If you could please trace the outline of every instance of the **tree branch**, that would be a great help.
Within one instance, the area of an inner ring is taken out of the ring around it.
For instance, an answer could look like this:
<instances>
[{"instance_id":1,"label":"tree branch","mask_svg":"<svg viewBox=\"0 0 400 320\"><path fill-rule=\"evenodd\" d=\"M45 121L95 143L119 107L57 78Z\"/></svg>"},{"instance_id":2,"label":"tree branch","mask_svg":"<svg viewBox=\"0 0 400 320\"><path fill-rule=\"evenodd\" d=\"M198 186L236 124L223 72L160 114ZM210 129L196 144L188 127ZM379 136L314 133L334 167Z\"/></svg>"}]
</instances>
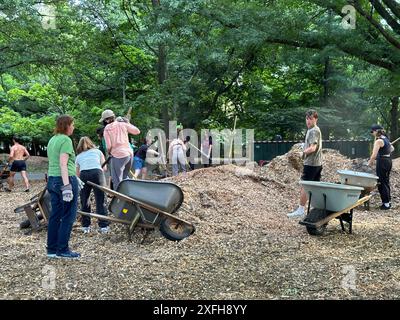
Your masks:
<instances>
[{"instance_id":1,"label":"tree branch","mask_svg":"<svg viewBox=\"0 0 400 320\"><path fill-rule=\"evenodd\" d=\"M392 0L383 0L383 1L390 9L395 16L399 19L400 19L400 6L396 1Z\"/></svg>"},{"instance_id":2,"label":"tree branch","mask_svg":"<svg viewBox=\"0 0 400 320\"><path fill-rule=\"evenodd\" d=\"M142 38L144 43L149 50L155 55L157 55L157 53L155 49L151 47L143 35L137 22L135 18L135 13L132 9L130 5L130 1L129 0L129 5L128 7L130 12L132 16L132 18L131 20L127 11L126 13L126 5L125 0L123 0L123 10L128 20L128 21L132 27L138 34ZM133 23L132 21L133 19Z\"/></svg>"},{"instance_id":3,"label":"tree branch","mask_svg":"<svg viewBox=\"0 0 400 320\"><path fill-rule=\"evenodd\" d=\"M370 0L370 2L372 5L376 10L384 19L393 30L398 34L400 34L400 25L390 14L379 1L374 0Z\"/></svg>"},{"instance_id":4,"label":"tree branch","mask_svg":"<svg viewBox=\"0 0 400 320\"><path fill-rule=\"evenodd\" d=\"M398 41L387 32L386 31L379 23L364 11L360 4L358 0L354 0L353 4L356 9L359 13L361 15L369 21L371 25L375 27L383 36L386 40L398 49L400 49L400 42Z\"/></svg>"},{"instance_id":5,"label":"tree branch","mask_svg":"<svg viewBox=\"0 0 400 320\"><path fill-rule=\"evenodd\" d=\"M136 66L129 58L121 47L118 41L114 32L104 17L96 10L93 7L89 6L89 8L93 11L95 15L101 19L106 26L109 32L111 33L112 37L112 38L117 46L118 49L123 56L128 62L131 66L136 67Z\"/></svg>"},{"instance_id":6,"label":"tree branch","mask_svg":"<svg viewBox=\"0 0 400 320\"><path fill-rule=\"evenodd\" d=\"M369 56L359 48L354 48L346 47L342 44L338 44L338 48L344 52L356 57L369 63L377 66L381 67L390 71L395 71L397 68L396 64L391 62ZM282 44L300 48L304 48L322 50L329 44L325 43L309 42L305 41L301 42L296 40L280 39L275 38L273 39L266 39L265 42L269 43Z\"/></svg>"}]
</instances>

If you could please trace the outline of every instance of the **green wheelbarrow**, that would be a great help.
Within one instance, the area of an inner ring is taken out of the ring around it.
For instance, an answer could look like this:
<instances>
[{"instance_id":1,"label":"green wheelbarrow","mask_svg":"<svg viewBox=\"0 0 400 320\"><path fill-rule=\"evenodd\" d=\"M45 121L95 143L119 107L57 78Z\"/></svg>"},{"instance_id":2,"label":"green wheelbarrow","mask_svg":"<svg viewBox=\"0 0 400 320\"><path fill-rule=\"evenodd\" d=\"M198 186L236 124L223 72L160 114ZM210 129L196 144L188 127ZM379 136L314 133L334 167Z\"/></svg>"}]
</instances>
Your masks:
<instances>
[{"instance_id":1,"label":"green wheelbarrow","mask_svg":"<svg viewBox=\"0 0 400 320\"><path fill-rule=\"evenodd\" d=\"M112 197L111 201L108 208L112 215L106 216L80 211L77 213L84 215L112 222L121 223L128 226L128 235L130 240L136 227L140 227L146 230L158 228L163 236L168 239L174 241L179 241L190 236L195 230L194 225L174 215L182 205L184 197L181 188L175 184L167 182L125 179L121 182L116 191L103 186L98 185L91 182L86 182L90 185L101 190Z\"/></svg>"}]
</instances>

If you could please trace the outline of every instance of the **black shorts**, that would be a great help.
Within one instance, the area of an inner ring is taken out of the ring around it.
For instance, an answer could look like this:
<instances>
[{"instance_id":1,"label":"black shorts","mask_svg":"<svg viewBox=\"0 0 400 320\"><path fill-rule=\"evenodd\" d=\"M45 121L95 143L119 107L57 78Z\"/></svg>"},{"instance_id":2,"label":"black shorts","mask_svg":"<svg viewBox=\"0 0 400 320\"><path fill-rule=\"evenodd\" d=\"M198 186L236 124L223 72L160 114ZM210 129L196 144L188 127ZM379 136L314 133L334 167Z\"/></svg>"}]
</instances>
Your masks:
<instances>
[{"instance_id":1,"label":"black shorts","mask_svg":"<svg viewBox=\"0 0 400 320\"><path fill-rule=\"evenodd\" d=\"M301 180L308 181L319 181L321 180L321 176L322 166L312 166L304 165L303 168L303 173L301 177Z\"/></svg>"},{"instance_id":2,"label":"black shorts","mask_svg":"<svg viewBox=\"0 0 400 320\"><path fill-rule=\"evenodd\" d=\"M14 160L11 167L10 171L13 172L17 172L26 171L26 162L23 160Z\"/></svg>"}]
</instances>

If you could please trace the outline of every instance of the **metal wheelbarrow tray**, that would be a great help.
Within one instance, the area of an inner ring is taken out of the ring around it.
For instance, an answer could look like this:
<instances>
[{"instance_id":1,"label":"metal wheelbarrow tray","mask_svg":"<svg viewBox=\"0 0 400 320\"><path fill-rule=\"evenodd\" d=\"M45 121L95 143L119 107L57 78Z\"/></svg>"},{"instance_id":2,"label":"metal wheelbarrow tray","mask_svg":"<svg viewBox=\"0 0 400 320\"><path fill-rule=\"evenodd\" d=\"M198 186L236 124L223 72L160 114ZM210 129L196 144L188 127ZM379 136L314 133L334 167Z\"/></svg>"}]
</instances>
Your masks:
<instances>
[{"instance_id":1,"label":"metal wheelbarrow tray","mask_svg":"<svg viewBox=\"0 0 400 320\"><path fill-rule=\"evenodd\" d=\"M10 175L10 169L8 165L0 163L0 189L4 189L4 184L7 180Z\"/></svg>"},{"instance_id":2,"label":"metal wheelbarrow tray","mask_svg":"<svg viewBox=\"0 0 400 320\"><path fill-rule=\"evenodd\" d=\"M20 223L20 228L25 229L31 227L31 231L38 231L46 227L47 227L48 219L51 212L51 204L50 195L46 188L30 199L31 201L21 206L14 209L14 212L17 213L25 212L28 218L28 219ZM26 232L29 233L30 231Z\"/></svg>"},{"instance_id":3,"label":"metal wheelbarrow tray","mask_svg":"<svg viewBox=\"0 0 400 320\"><path fill-rule=\"evenodd\" d=\"M179 241L191 235L195 230L194 225L178 217L173 215L182 205L184 196L180 187L173 183L165 182L127 179L122 181L119 185L117 191L89 182L87 183L113 196L109 206L109 210L113 216L104 216L92 213L78 211L79 214L89 216L108 221L126 224L128 225L128 234L130 239L135 228L140 227L150 229L158 227L162 235L168 239L174 241Z\"/></svg>"},{"instance_id":4,"label":"metal wheelbarrow tray","mask_svg":"<svg viewBox=\"0 0 400 320\"><path fill-rule=\"evenodd\" d=\"M361 193L364 189L362 187L324 182L308 181L300 181L300 183L309 197L309 202L307 211L307 215L304 220L300 221L299 223L306 226L308 233L312 235L322 235L325 231L327 225L329 221L335 218L339 219L343 231L345 231L343 221L347 222L349 225L349 233L352 233L352 225L353 209L367 201L371 198L371 195L359 198Z\"/></svg>"},{"instance_id":5,"label":"metal wheelbarrow tray","mask_svg":"<svg viewBox=\"0 0 400 320\"><path fill-rule=\"evenodd\" d=\"M342 184L362 187L365 189L369 188L372 189L375 187L379 178L375 175L363 172L360 172L348 170L337 170L337 174L338 173L340 177L340 181Z\"/></svg>"},{"instance_id":6,"label":"metal wheelbarrow tray","mask_svg":"<svg viewBox=\"0 0 400 320\"><path fill-rule=\"evenodd\" d=\"M365 189L361 193L360 197L365 197L363 196L369 195L376 186L379 178L376 175L368 173L348 170L336 170L340 177L340 181L342 184L362 187ZM369 211L369 201L364 202L364 208Z\"/></svg>"}]
</instances>

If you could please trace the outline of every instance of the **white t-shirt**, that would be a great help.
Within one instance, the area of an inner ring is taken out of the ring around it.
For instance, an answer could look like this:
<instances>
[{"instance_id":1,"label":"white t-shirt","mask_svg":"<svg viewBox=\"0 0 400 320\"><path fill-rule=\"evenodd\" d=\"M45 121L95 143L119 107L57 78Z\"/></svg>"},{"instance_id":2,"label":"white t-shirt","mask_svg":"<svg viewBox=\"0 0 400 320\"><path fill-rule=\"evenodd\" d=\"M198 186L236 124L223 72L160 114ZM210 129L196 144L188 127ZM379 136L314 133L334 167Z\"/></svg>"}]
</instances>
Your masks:
<instances>
[{"instance_id":1,"label":"white t-shirt","mask_svg":"<svg viewBox=\"0 0 400 320\"><path fill-rule=\"evenodd\" d=\"M100 150L96 148L95 148L87 150L81 153L76 157L75 164L77 166L79 166L79 170L81 171L95 169L101 169L101 156L102 154Z\"/></svg>"}]
</instances>

